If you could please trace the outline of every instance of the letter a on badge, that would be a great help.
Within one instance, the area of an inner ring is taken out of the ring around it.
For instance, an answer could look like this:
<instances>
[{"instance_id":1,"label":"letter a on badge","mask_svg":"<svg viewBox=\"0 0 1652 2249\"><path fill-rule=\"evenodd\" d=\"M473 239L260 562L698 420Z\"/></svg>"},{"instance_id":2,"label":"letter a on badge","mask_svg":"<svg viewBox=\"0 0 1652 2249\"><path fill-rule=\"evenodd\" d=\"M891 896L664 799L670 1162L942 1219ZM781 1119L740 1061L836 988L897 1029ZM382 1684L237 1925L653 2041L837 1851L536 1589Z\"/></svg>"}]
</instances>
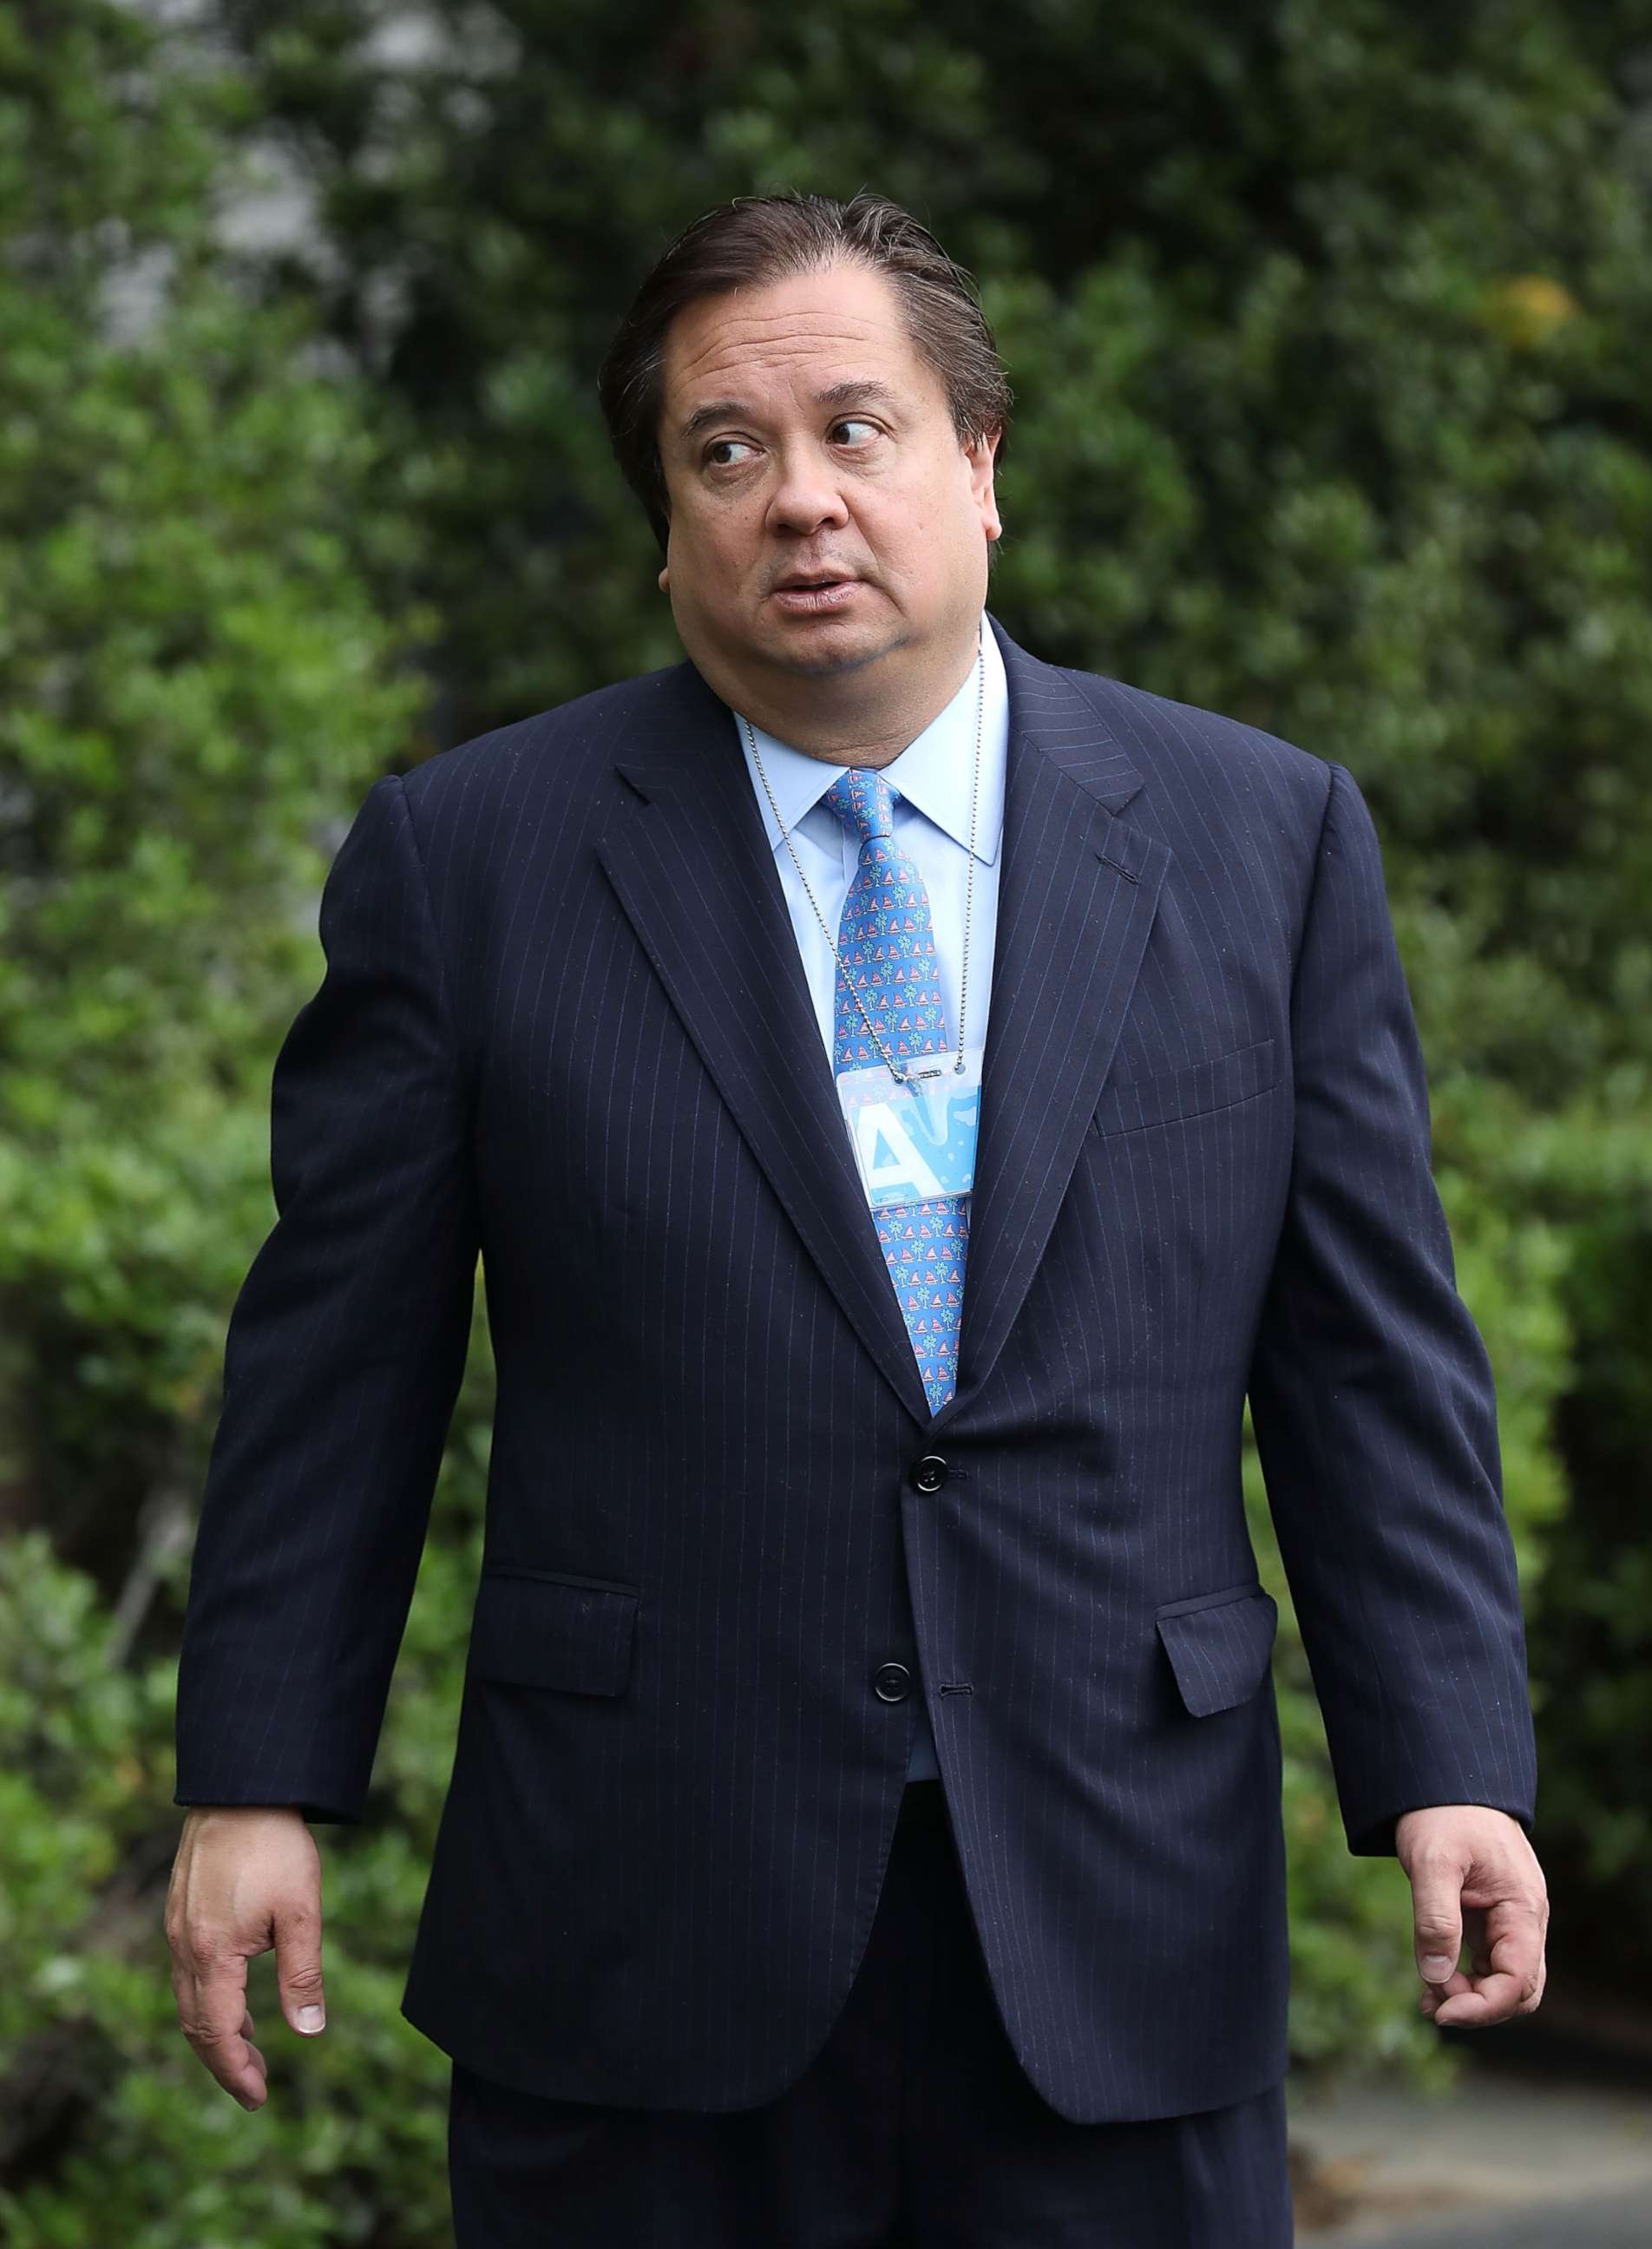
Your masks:
<instances>
[{"instance_id":1,"label":"letter a on badge","mask_svg":"<svg viewBox=\"0 0 1652 2249\"><path fill-rule=\"evenodd\" d=\"M925 1160L909 1131L889 1103L876 1103L859 1109L855 1120L860 1166L872 1204L881 1206L940 1197L946 1192L937 1174Z\"/></svg>"}]
</instances>

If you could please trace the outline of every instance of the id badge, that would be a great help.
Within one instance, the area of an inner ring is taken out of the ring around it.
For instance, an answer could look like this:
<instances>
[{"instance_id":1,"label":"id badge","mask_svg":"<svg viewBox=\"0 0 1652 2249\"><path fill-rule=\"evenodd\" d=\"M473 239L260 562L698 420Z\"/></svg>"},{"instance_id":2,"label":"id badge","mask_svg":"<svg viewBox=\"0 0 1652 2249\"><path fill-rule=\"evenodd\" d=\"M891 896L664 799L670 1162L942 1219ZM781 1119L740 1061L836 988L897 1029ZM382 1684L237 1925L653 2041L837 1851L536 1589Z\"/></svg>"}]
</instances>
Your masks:
<instances>
[{"instance_id":1,"label":"id badge","mask_svg":"<svg viewBox=\"0 0 1652 2249\"><path fill-rule=\"evenodd\" d=\"M835 1080L857 1165L871 1207L877 1209L935 1198L969 1193L974 1186L983 1048L965 1050L963 1070L955 1069L956 1049L902 1062L902 1069L939 1068L939 1075L902 1085L883 1063L844 1072Z\"/></svg>"}]
</instances>

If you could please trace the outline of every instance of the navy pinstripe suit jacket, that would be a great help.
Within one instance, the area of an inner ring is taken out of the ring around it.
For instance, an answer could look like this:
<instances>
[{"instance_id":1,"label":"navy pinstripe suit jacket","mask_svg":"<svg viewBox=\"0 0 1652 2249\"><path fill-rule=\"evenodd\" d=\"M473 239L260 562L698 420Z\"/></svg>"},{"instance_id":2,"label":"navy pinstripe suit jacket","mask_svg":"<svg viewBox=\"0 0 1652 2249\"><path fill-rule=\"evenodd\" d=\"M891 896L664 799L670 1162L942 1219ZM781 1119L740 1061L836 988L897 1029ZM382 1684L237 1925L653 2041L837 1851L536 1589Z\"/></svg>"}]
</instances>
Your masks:
<instances>
[{"instance_id":1,"label":"navy pinstripe suit jacket","mask_svg":"<svg viewBox=\"0 0 1652 2249\"><path fill-rule=\"evenodd\" d=\"M483 1265L499 1378L485 1544L454 1765L403 2004L406 2017L468 2067L547 2096L721 2111L774 2098L820 2049L862 1958L902 1791L915 1705L874 1691L881 1666L904 1661L926 1698L973 1912L1009 2038L1037 2090L1072 2121L1143 2118L1237 2101L1285 2067L1287 1959L1272 1599L1260 1587L1241 1496L1241 1411L1249 1393L1274 1519L1325 1723L1350 1847L1380 1854L1407 1806L1478 1800L1532 1821L1536 1783L1523 1633L1486 1354L1461 1299L1429 1164L1426 1082L1368 812L1348 772L1241 722L1032 657L994 621L1008 671L1010 722L1002 873L957 1392L933 1418L852 1160L781 891L727 711L689 662L586 695L374 785L334 863L320 910L327 973L287 1035L273 1073L272 1171L279 1214L234 1306L177 1688L178 1802L296 1802L319 1820L360 1820Z\"/></svg>"}]
</instances>

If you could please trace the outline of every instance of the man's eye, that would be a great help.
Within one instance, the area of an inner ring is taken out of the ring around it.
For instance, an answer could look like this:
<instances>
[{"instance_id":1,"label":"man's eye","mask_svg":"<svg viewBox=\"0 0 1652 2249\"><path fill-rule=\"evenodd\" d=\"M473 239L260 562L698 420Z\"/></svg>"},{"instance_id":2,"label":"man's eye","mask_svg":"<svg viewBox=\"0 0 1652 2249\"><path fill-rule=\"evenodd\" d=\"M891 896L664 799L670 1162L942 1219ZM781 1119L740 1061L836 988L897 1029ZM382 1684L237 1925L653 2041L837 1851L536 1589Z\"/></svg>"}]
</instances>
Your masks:
<instances>
[{"instance_id":1,"label":"man's eye","mask_svg":"<svg viewBox=\"0 0 1652 2249\"><path fill-rule=\"evenodd\" d=\"M732 447L739 447L745 444L747 441L729 439L713 441L706 448L706 460L712 465L729 465L726 461L712 461L712 456Z\"/></svg>"},{"instance_id":2,"label":"man's eye","mask_svg":"<svg viewBox=\"0 0 1652 2249\"><path fill-rule=\"evenodd\" d=\"M832 425L835 430L840 430L846 428L863 428L876 432L877 425L861 417L848 417Z\"/></svg>"}]
</instances>

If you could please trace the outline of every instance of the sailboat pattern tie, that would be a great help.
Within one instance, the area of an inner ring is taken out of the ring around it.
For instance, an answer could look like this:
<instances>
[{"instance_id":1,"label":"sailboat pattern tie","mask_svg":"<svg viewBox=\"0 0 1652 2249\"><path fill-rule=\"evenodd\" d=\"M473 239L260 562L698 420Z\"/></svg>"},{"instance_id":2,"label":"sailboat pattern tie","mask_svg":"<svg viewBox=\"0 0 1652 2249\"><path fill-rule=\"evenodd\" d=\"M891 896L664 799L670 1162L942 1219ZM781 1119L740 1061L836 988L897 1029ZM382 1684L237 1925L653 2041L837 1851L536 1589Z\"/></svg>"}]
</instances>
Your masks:
<instances>
[{"instance_id":1,"label":"sailboat pattern tie","mask_svg":"<svg viewBox=\"0 0 1652 2249\"><path fill-rule=\"evenodd\" d=\"M866 1014L897 1065L949 1049L946 1001L940 978L929 899L919 869L893 842L893 806L899 792L877 770L851 767L838 776L820 799L861 841L857 869L844 900L839 925L834 1010L833 1074L884 1063L853 994L857 989ZM873 1208L872 1214L933 1413L954 1393L968 1232L968 1197L959 1193Z\"/></svg>"}]
</instances>

